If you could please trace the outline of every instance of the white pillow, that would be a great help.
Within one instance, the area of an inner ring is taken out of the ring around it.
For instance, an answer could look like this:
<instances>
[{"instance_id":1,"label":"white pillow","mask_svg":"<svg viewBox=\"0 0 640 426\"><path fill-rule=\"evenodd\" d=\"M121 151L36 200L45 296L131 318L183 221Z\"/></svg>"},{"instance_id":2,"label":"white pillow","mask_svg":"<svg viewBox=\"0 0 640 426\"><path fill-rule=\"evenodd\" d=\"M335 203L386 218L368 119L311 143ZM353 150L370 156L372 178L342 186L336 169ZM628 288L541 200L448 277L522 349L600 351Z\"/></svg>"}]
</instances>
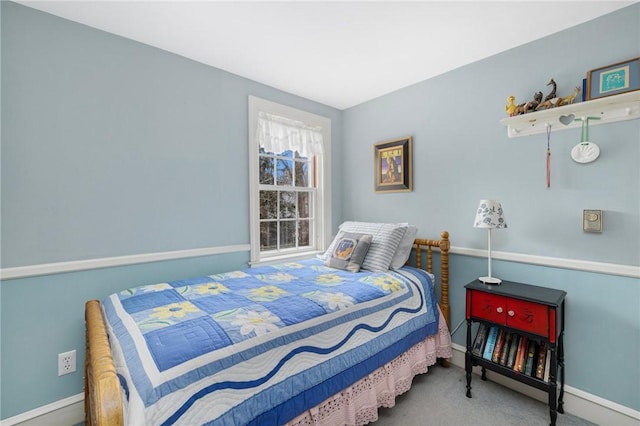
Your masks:
<instances>
[{"instance_id":1,"label":"white pillow","mask_svg":"<svg viewBox=\"0 0 640 426\"><path fill-rule=\"evenodd\" d=\"M391 261L390 268L395 270L400 268L405 265L411 253L413 246L414 241L417 233L417 226L409 225Z\"/></svg>"},{"instance_id":2,"label":"white pillow","mask_svg":"<svg viewBox=\"0 0 640 426\"><path fill-rule=\"evenodd\" d=\"M375 223L348 221L339 226L340 231L367 234L373 235L372 241L361 268L367 270L374 272L384 272L388 271L394 255L408 227L408 224L380 223ZM334 240L322 258L326 260L334 248L336 241Z\"/></svg>"}]
</instances>

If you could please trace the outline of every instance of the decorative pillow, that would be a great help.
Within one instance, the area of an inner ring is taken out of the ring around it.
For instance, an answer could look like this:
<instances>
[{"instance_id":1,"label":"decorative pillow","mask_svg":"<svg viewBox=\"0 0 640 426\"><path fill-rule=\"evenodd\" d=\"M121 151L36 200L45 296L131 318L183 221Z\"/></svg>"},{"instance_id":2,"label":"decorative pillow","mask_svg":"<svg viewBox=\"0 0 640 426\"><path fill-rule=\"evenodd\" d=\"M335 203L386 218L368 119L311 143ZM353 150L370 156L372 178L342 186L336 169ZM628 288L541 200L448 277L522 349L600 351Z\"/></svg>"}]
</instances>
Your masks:
<instances>
[{"instance_id":1,"label":"decorative pillow","mask_svg":"<svg viewBox=\"0 0 640 426\"><path fill-rule=\"evenodd\" d=\"M389 270L389 266L398 246L408 227L408 224L382 223L375 223L348 221L339 226L341 231L367 234L371 234L373 238L368 252L362 265L362 269L368 270L374 272L385 272ZM325 254L325 259L333 250L334 240Z\"/></svg>"},{"instance_id":2,"label":"decorative pillow","mask_svg":"<svg viewBox=\"0 0 640 426\"><path fill-rule=\"evenodd\" d=\"M393 257L390 265L390 269L398 269L405 265L405 264L409 258L417 232L417 226L409 225Z\"/></svg>"},{"instance_id":3,"label":"decorative pillow","mask_svg":"<svg viewBox=\"0 0 640 426\"><path fill-rule=\"evenodd\" d=\"M333 249L329 256L325 261L325 265L335 268L355 272L359 271L372 242L372 236L367 234L361 234L346 232L340 232L336 237L332 243Z\"/></svg>"}]
</instances>

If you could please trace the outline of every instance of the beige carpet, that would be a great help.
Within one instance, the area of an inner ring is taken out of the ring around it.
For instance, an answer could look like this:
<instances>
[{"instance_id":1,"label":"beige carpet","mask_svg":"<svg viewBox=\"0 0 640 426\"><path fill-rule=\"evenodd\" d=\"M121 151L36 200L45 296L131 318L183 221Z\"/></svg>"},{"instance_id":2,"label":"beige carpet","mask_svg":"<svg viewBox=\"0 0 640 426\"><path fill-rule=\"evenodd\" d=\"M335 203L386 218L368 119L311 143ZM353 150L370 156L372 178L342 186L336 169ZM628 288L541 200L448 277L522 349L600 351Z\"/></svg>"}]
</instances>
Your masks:
<instances>
[{"instance_id":1,"label":"beige carpet","mask_svg":"<svg viewBox=\"0 0 640 426\"><path fill-rule=\"evenodd\" d=\"M464 369L453 366L447 369L437 366L431 368L427 374L417 376L410 391L396 398L396 407L379 410L379 420L371 425L376 426L424 426L428 425L473 426L515 425L522 426L542 426L551 424L548 405L490 381L483 381L475 374L472 378L472 398L466 398L466 379ZM572 415L558 413L556 425L561 426L593 425L594 424Z\"/></svg>"}]
</instances>

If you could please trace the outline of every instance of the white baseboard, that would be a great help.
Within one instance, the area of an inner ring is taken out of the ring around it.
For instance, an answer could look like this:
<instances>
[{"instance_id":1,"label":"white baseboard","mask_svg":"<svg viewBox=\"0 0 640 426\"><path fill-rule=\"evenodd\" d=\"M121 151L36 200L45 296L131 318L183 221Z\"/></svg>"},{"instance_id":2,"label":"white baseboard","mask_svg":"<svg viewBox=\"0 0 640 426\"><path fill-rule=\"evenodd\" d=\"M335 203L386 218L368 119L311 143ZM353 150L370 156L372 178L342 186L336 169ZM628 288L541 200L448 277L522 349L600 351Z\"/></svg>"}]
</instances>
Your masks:
<instances>
[{"instance_id":1,"label":"white baseboard","mask_svg":"<svg viewBox=\"0 0 640 426\"><path fill-rule=\"evenodd\" d=\"M565 412L578 416L595 424L623 426L640 426L640 412L569 386L565 385L564 402ZM49 426L53 425L68 426L84 421L83 393L70 397L1 421L0 426ZM546 393L501 375L487 371L487 379L546 403L548 398ZM456 343L452 344L453 350L452 364L464 369L466 348ZM473 372L480 375L480 368L476 367Z\"/></svg>"},{"instance_id":2,"label":"white baseboard","mask_svg":"<svg viewBox=\"0 0 640 426\"><path fill-rule=\"evenodd\" d=\"M640 426L640 412L564 384L564 411L599 425L634 426ZM486 373L487 379L535 399L547 403L548 399L547 393L488 370ZM453 356L451 363L464 369L466 347L453 343ZM480 375L481 367L474 367L474 373Z\"/></svg>"},{"instance_id":3,"label":"white baseboard","mask_svg":"<svg viewBox=\"0 0 640 426\"><path fill-rule=\"evenodd\" d=\"M84 421L84 394L82 393L43 406L0 421L0 426L12 426L16 425L23 426L70 426L78 424Z\"/></svg>"}]
</instances>

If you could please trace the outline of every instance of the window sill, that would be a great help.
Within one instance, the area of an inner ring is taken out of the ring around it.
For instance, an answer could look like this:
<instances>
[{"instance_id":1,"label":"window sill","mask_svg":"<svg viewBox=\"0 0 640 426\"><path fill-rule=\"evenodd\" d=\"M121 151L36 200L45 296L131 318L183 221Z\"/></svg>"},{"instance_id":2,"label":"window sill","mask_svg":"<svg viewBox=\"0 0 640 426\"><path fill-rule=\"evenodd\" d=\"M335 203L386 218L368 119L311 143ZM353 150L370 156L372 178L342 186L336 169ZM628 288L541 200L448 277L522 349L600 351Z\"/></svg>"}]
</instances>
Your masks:
<instances>
[{"instance_id":1,"label":"window sill","mask_svg":"<svg viewBox=\"0 0 640 426\"><path fill-rule=\"evenodd\" d=\"M256 261L249 262L249 266L252 267L277 264L287 262L312 258L319 254L323 254L323 251L309 251L301 253L300 252L282 255L276 255L262 258Z\"/></svg>"}]
</instances>

